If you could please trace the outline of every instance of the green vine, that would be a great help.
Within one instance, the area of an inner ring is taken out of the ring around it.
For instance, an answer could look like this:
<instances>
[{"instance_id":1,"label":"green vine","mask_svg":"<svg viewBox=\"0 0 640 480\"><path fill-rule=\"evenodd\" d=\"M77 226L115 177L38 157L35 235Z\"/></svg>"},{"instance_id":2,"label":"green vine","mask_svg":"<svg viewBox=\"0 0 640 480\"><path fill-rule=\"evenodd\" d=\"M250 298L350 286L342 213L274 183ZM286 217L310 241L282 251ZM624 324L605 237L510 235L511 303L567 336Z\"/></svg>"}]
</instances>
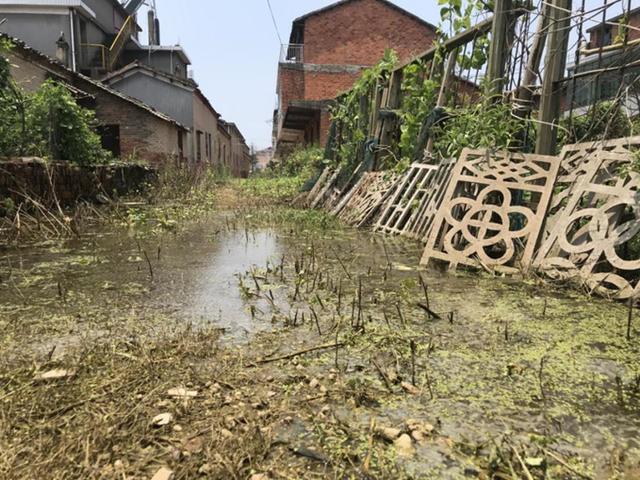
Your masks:
<instances>
[{"instance_id":1,"label":"green vine","mask_svg":"<svg viewBox=\"0 0 640 480\"><path fill-rule=\"evenodd\" d=\"M439 89L438 82L429 78L429 73L430 66L424 62L417 62L405 68L402 88L403 99L400 116L401 120L399 150L400 158L397 168L402 169L408 167L411 162L423 121L432 111L435 106Z\"/></svg>"},{"instance_id":2,"label":"green vine","mask_svg":"<svg viewBox=\"0 0 640 480\"><path fill-rule=\"evenodd\" d=\"M340 97L331 112L333 121L337 122L339 139L336 155L336 163L353 167L361 157L362 146L368 140L369 120L371 105L378 91L375 89L383 89L385 80L398 62L398 58L394 51L387 50L382 60L374 67L364 70L360 78L356 81L351 90Z\"/></svg>"},{"instance_id":3,"label":"green vine","mask_svg":"<svg viewBox=\"0 0 640 480\"><path fill-rule=\"evenodd\" d=\"M510 149L521 143L519 135L522 130L522 121L512 116L511 105L499 102L493 103L480 102L476 104L449 110L449 119L434 131L434 154L442 158L458 158L464 148L483 148Z\"/></svg>"}]
</instances>

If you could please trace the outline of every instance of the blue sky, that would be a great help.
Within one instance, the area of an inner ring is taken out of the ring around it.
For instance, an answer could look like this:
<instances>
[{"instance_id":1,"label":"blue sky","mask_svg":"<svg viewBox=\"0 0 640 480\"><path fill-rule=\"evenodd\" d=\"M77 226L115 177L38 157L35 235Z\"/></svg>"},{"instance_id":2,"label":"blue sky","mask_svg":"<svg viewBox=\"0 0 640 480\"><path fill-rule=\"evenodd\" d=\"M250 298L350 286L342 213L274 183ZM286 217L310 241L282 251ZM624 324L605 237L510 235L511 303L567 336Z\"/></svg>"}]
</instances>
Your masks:
<instances>
[{"instance_id":1,"label":"blue sky","mask_svg":"<svg viewBox=\"0 0 640 480\"><path fill-rule=\"evenodd\" d=\"M190 57L197 81L214 106L225 119L237 123L249 143L253 144L259 149L269 146L271 142L271 119L276 100L275 92L280 43L273 25L266 0L155 0L161 24L161 39L163 44L168 45L179 43L185 48ZM292 20L310 11L332 4L333 0L270 0L283 42L288 41ZM437 25L439 18L437 0L394 0L396 4ZM146 12L142 11L138 19L142 27L146 22Z\"/></svg>"}]
</instances>

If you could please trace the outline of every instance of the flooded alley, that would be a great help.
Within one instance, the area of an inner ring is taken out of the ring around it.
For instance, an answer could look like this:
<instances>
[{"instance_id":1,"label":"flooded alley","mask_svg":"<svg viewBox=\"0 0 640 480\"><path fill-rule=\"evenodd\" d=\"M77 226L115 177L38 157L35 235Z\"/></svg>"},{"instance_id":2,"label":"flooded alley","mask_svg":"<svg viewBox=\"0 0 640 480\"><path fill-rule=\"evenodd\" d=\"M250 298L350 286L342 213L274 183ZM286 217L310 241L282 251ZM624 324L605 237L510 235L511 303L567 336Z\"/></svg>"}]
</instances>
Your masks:
<instances>
[{"instance_id":1,"label":"flooded alley","mask_svg":"<svg viewBox=\"0 0 640 480\"><path fill-rule=\"evenodd\" d=\"M180 473L177 478L245 476L249 471L281 472L283 478L349 475L354 463L368 459L370 469L387 478L458 478L502 468L517 450L535 474L537 458L559 458L563 463L544 467L556 478L606 478L614 460L622 467L638 453L640 379L637 344L625 340L626 307L590 298L578 291L556 290L531 278L523 282L497 277L420 271L414 266L422 250L417 242L352 230L319 213L242 206L233 210L219 210L177 231L152 233L153 221L135 233L122 227L104 227L78 240L52 242L5 253L1 269L3 383L0 398L4 422L2 470L11 477L35 477L47 470L55 478L83 477L116 478L119 472L152 472L165 462ZM166 413L167 423L153 419ZM58 373L55 380L37 380Z\"/></svg>"}]
</instances>

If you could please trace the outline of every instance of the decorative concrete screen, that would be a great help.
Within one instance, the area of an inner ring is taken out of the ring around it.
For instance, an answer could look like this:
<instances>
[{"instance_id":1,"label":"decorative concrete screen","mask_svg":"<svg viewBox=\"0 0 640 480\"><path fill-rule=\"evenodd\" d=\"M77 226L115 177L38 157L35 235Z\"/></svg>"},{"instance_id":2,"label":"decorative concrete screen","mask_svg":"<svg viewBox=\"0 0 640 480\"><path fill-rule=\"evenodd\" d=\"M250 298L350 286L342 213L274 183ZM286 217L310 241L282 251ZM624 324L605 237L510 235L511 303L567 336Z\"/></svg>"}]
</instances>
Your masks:
<instances>
[{"instance_id":1,"label":"decorative concrete screen","mask_svg":"<svg viewBox=\"0 0 640 480\"><path fill-rule=\"evenodd\" d=\"M460 264L492 270L498 269L510 272L527 268L531 263L550 200L560 161L558 157L465 149L454 167L451 180L434 220L421 263L425 266L434 260L446 261L453 270Z\"/></svg>"},{"instance_id":2,"label":"decorative concrete screen","mask_svg":"<svg viewBox=\"0 0 640 480\"><path fill-rule=\"evenodd\" d=\"M354 187L349 201L340 212L339 217L348 224L358 227L362 227L369 224L387 199L395 184L396 184L397 176L388 172L369 172L364 174Z\"/></svg>"},{"instance_id":3,"label":"decorative concrete screen","mask_svg":"<svg viewBox=\"0 0 640 480\"><path fill-rule=\"evenodd\" d=\"M606 151L630 155L633 150L640 148L640 136L597 142L590 142L566 145L560 154L561 160L560 168L546 222L545 239L549 235L557 220L563 215L567 200L582 177L587 174L589 162L593 160L599 152Z\"/></svg>"},{"instance_id":4,"label":"decorative concrete screen","mask_svg":"<svg viewBox=\"0 0 640 480\"><path fill-rule=\"evenodd\" d=\"M581 278L593 291L622 299L635 298L640 292L640 286L637 280L637 272L640 268L640 260L631 243L638 241L640 230L640 175L634 172L625 172L632 158L629 153L615 153L623 150L618 148L611 151L601 150L589 153L587 160L575 168L584 173L576 176L568 194L564 195L565 203L536 257L536 266L550 276L560 278Z\"/></svg>"}]
</instances>

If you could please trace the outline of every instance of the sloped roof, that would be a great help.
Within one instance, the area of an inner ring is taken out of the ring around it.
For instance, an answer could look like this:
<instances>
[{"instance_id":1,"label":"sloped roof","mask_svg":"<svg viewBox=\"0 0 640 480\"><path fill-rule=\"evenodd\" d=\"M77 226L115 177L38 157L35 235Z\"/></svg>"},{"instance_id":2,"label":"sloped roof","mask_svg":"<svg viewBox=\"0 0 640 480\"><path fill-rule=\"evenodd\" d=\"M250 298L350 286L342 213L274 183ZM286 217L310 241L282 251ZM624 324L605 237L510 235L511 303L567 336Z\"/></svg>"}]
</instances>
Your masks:
<instances>
[{"instance_id":1,"label":"sloped roof","mask_svg":"<svg viewBox=\"0 0 640 480\"><path fill-rule=\"evenodd\" d=\"M180 84L193 89L196 94L210 111L219 119L220 115L215 109L209 100L200 89L197 83L189 79L183 79L149 66L138 61L135 61L118 70L111 73L104 77L102 81L109 82L117 77L126 73L136 71L144 71L153 75L161 77L168 81Z\"/></svg>"},{"instance_id":2,"label":"sloped roof","mask_svg":"<svg viewBox=\"0 0 640 480\"><path fill-rule=\"evenodd\" d=\"M323 14L331 10L342 7L347 4L358 0L342 0L319 9L315 10L295 19L292 23L301 23L311 17ZM436 31L437 27L418 16L408 11L388 0L375 0L378 2L390 8L395 10L408 17L421 23L425 26Z\"/></svg>"},{"instance_id":3,"label":"sloped roof","mask_svg":"<svg viewBox=\"0 0 640 480\"><path fill-rule=\"evenodd\" d=\"M76 72L70 69L60 62L48 56L29 46L23 41L0 32L0 38L7 39L16 47L20 49L23 53L41 64L65 73L77 79L88 83L139 108L156 117L162 120L173 124L184 130L187 130L183 125L167 115L156 110L152 107L139 100L111 88L103 83Z\"/></svg>"}]
</instances>

